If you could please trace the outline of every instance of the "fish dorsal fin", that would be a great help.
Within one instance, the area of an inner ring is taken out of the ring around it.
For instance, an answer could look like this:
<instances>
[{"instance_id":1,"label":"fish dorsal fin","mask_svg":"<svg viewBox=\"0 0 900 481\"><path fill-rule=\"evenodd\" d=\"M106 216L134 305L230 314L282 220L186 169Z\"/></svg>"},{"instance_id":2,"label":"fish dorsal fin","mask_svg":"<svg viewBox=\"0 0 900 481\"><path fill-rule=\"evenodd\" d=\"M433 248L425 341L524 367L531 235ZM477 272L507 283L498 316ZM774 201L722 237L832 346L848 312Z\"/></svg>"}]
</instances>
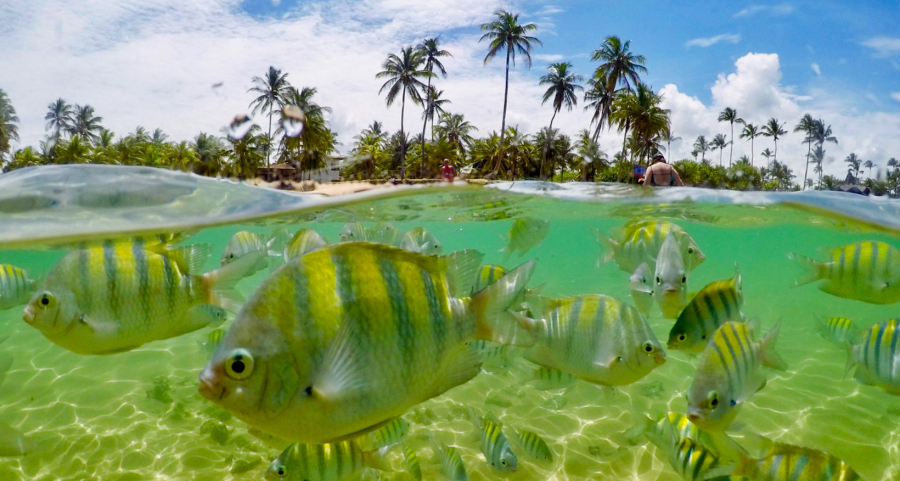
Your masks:
<instances>
[{"instance_id":1,"label":"fish dorsal fin","mask_svg":"<svg viewBox=\"0 0 900 481\"><path fill-rule=\"evenodd\" d=\"M443 266L450 292L453 297L460 298L468 296L471 292L484 256L482 253L475 250L468 249L455 252L441 258Z\"/></svg>"},{"instance_id":2,"label":"fish dorsal fin","mask_svg":"<svg viewBox=\"0 0 900 481\"><path fill-rule=\"evenodd\" d=\"M159 245L160 249L153 251L167 257L178 266L182 274L197 274L203 271L203 269L212 252L212 245L208 243L197 244L173 248L168 248L164 245Z\"/></svg>"},{"instance_id":3,"label":"fish dorsal fin","mask_svg":"<svg viewBox=\"0 0 900 481\"><path fill-rule=\"evenodd\" d=\"M362 328L359 321L353 316L349 314L344 320L339 330L326 351L323 362L312 384L312 394L321 398L330 403L343 402L353 399L359 399L367 393L372 386L366 374L366 368L369 360L364 354L365 350L361 344L361 336Z\"/></svg>"}]
</instances>

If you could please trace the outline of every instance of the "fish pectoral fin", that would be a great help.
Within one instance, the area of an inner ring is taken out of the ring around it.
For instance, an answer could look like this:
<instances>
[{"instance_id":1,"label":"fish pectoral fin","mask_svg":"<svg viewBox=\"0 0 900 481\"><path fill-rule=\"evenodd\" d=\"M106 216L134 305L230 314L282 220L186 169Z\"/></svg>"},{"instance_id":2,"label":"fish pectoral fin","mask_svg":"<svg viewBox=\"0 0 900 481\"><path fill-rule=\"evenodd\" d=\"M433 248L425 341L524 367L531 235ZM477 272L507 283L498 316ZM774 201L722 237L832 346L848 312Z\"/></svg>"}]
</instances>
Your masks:
<instances>
[{"instance_id":1,"label":"fish pectoral fin","mask_svg":"<svg viewBox=\"0 0 900 481\"><path fill-rule=\"evenodd\" d=\"M326 352L323 363L312 385L313 394L329 402L344 401L364 396L371 386L370 381L366 375L368 356L364 356L364 349L360 341L361 328L359 323L354 317L350 317L345 320Z\"/></svg>"},{"instance_id":2,"label":"fish pectoral fin","mask_svg":"<svg viewBox=\"0 0 900 481\"><path fill-rule=\"evenodd\" d=\"M79 317L78 322L85 324L90 328L95 335L113 337L118 334L119 325L113 322L106 322L97 320L83 314Z\"/></svg>"},{"instance_id":3,"label":"fish pectoral fin","mask_svg":"<svg viewBox=\"0 0 900 481\"><path fill-rule=\"evenodd\" d=\"M740 396L735 400L738 405L749 399L754 394L758 392L764 388L767 382L765 378L759 375L755 375L748 379L745 388Z\"/></svg>"},{"instance_id":4,"label":"fish pectoral fin","mask_svg":"<svg viewBox=\"0 0 900 481\"><path fill-rule=\"evenodd\" d=\"M161 254L169 257L169 259L177 264L182 274L196 274L202 271L212 252L212 245L208 243L197 244L173 248L162 245L164 250Z\"/></svg>"},{"instance_id":5,"label":"fish pectoral fin","mask_svg":"<svg viewBox=\"0 0 900 481\"><path fill-rule=\"evenodd\" d=\"M595 358L593 364L594 366L610 370L622 361L620 361L620 357L616 355L599 357Z\"/></svg>"}]
</instances>

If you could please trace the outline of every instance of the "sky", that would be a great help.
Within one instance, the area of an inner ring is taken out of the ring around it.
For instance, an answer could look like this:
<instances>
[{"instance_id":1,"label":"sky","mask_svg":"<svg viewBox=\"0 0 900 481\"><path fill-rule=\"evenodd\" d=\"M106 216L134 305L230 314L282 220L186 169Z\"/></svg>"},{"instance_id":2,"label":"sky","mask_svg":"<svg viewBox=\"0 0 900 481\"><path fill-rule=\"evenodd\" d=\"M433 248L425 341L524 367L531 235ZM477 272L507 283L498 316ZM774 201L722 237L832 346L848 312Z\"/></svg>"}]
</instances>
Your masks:
<instances>
[{"instance_id":1,"label":"sky","mask_svg":"<svg viewBox=\"0 0 900 481\"><path fill-rule=\"evenodd\" d=\"M601 2L595 0L545 1L456 0L452 2L423 0L81 0L0 0L0 88L6 91L20 118L20 141L13 149L36 144L46 136L44 116L48 105L60 96L70 103L93 106L107 128L122 136L139 126L163 129L173 140L191 139L201 132L218 133L236 114L247 113L253 76L263 76L270 65L285 71L292 85L318 88L317 101L334 109L329 119L345 153L360 130L378 119L390 130L400 129L400 105L387 107L375 75L388 54L436 35L453 57L446 60L447 77L434 80L455 113L461 113L485 135L500 128L503 94L503 63L500 59L484 64L487 43L479 43L481 23L489 22L498 7L520 13L520 21L535 23L543 46L534 48L530 70L520 57L510 75L508 123L532 134L549 123L553 110L540 102L544 89L538 82L551 62L572 62L574 71L589 77L597 66L590 55L609 34L631 41L631 50L647 58L644 82L663 95L663 106L671 111L673 134L683 139L672 144L669 158L688 158L697 135L731 134L728 124L716 122L724 107L736 108L741 118L757 125L776 117L790 132L806 112L829 123L840 144L827 146L825 173L842 176L847 172L843 159L852 152L883 167L888 158L900 156L900 6L896 1L681 2L675 1ZM806 150L800 133L790 133L778 142L778 159L789 164L802 181ZM560 113L553 125L572 136L589 125L591 115L580 106ZM621 149L623 135L614 130L601 135L601 148L610 155ZM421 107L407 105L406 128L421 132ZM755 163L764 162L758 152L775 147L771 139L758 138L753 145ZM751 154L750 143L739 138L734 144L734 158ZM718 163L720 153L706 154ZM728 150L721 157L728 164Z\"/></svg>"}]
</instances>

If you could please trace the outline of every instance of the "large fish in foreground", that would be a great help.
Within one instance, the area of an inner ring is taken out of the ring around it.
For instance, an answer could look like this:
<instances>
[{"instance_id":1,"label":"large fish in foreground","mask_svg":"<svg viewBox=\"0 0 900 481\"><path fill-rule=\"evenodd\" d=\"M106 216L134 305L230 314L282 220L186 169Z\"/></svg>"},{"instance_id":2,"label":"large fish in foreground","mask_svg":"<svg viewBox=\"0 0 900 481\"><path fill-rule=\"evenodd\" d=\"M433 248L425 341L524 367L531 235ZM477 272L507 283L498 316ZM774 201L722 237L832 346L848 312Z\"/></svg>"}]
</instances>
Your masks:
<instances>
[{"instance_id":1,"label":"large fish in foreground","mask_svg":"<svg viewBox=\"0 0 900 481\"><path fill-rule=\"evenodd\" d=\"M817 287L822 291L835 296L875 304L890 304L900 301L900 250L883 242L865 241L833 249L830 253L828 261L822 262L789 252L788 257L807 269L807 273L794 280L797 286L817 281L825 280Z\"/></svg>"},{"instance_id":2,"label":"large fish in foreground","mask_svg":"<svg viewBox=\"0 0 900 481\"><path fill-rule=\"evenodd\" d=\"M482 255L475 251L463 251L440 257L417 254L387 246L365 243L340 243L317 250L284 265L263 282L241 310L212 359L200 375L200 393L255 428L285 439L309 443L333 442L372 430L419 404L471 379L479 372L479 355L466 344L475 338L503 342L528 342L528 336L506 312L513 300L522 293L536 262L527 262L482 291L466 298Z\"/></svg>"},{"instance_id":3,"label":"large fish in foreground","mask_svg":"<svg viewBox=\"0 0 900 481\"><path fill-rule=\"evenodd\" d=\"M609 386L627 385L639 380L666 361L666 355L646 321L636 309L614 298L602 295L585 295L551 300L545 302L543 318L533 319L517 313L512 313L534 338L534 344L526 353L526 359L540 365L561 371L592 383Z\"/></svg>"},{"instance_id":4,"label":"large fish in foreground","mask_svg":"<svg viewBox=\"0 0 900 481\"><path fill-rule=\"evenodd\" d=\"M655 269L656 259L665 239L671 233L675 237L684 260L685 267L691 271L704 261L705 257L697 244L685 230L679 226L670 222L658 221L642 221L628 223L611 237L595 229L598 243L605 248L600 260L601 264L611 260L615 260L620 269L630 274L634 272L642 263L647 262L651 273Z\"/></svg>"},{"instance_id":5,"label":"large fish in foreground","mask_svg":"<svg viewBox=\"0 0 900 481\"><path fill-rule=\"evenodd\" d=\"M760 366L765 366L780 370L786 370L786 365L774 348L780 328L780 323L776 324L759 342L754 341L751 325L740 322L729 322L720 326L703 352L691 386L688 392L688 417L690 421L703 429L716 432L724 431L732 422L747 399L765 386L766 381L758 371Z\"/></svg>"},{"instance_id":6,"label":"large fish in foreground","mask_svg":"<svg viewBox=\"0 0 900 481\"><path fill-rule=\"evenodd\" d=\"M856 366L856 378L861 384L878 386L891 394L900 395L900 349L897 344L900 339L900 324L897 319L892 319L873 326L860 335L860 341L851 345L847 340L850 346L846 371L848 374Z\"/></svg>"},{"instance_id":7,"label":"large fish in foreground","mask_svg":"<svg viewBox=\"0 0 900 481\"><path fill-rule=\"evenodd\" d=\"M174 251L150 251L139 244L122 242L70 252L54 266L25 309L23 319L52 342L78 354L108 354L131 350L151 341L171 338L225 321L226 309L235 309L242 297L234 288L238 281L254 272L263 254L258 252L249 254L226 266L206 274L196 275L191 273L202 263L196 257L208 257L208 250L191 246Z\"/></svg>"}]
</instances>

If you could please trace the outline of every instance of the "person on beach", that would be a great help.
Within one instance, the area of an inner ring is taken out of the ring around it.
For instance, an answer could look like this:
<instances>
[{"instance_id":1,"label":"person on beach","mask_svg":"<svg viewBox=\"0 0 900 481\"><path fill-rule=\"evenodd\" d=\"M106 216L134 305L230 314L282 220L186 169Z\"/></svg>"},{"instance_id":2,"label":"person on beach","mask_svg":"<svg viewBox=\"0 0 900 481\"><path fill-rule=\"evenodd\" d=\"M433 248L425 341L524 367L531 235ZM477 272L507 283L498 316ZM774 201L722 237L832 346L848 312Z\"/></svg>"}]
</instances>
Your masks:
<instances>
[{"instance_id":1,"label":"person on beach","mask_svg":"<svg viewBox=\"0 0 900 481\"><path fill-rule=\"evenodd\" d=\"M644 187L657 186L683 186L684 184L675 168L666 163L666 159L663 155L658 153L653 158L653 164L646 170L643 183Z\"/></svg>"},{"instance_id":2,"label":"person on beach","mask_svg":"<svg viewBox=\"0 0 900 481\"><path fill-rule=\"evenodd\" d=\"M443 181L450 182L452 183L454 181L455 173L453 166L451 166L448 159L443 159L443 165L441 169L441 177Z\"/></svg>"}]
</instances>

